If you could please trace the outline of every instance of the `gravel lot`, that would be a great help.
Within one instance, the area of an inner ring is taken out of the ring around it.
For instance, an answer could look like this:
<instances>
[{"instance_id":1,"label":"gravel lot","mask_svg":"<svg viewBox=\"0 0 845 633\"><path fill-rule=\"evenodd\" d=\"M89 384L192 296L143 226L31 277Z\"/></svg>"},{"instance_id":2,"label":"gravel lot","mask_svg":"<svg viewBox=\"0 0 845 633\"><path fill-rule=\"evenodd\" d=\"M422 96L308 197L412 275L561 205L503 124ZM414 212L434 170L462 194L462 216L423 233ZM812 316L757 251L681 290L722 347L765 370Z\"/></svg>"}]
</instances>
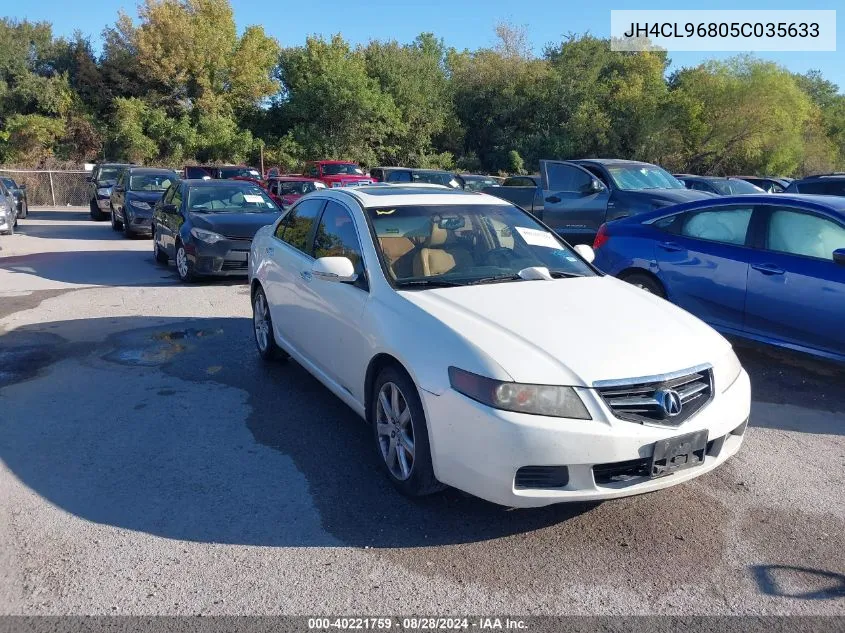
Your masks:
<instances>
[{"instance_id":1,"label":"gravel lot","mask_svg":"<svg viewBox=\"0 0 845 633\"><path fill-rule=\"evenodd\" d=\"M14 237L0 236L0 609L3 614L687 614L845 614L845 369L798 356L740 347L741 359L751 374L754 393L752 421L742 452L720 469L687 484L650 495L597 504L509 511L452 491L416 502L399 497L379 471L367 429L352 412L294 363L264 366L253 349L248 289L242 281L179 286L174 270L153 263L150 240L128 240L79 211L33 210Z\"/></svg>"}]
</instances>

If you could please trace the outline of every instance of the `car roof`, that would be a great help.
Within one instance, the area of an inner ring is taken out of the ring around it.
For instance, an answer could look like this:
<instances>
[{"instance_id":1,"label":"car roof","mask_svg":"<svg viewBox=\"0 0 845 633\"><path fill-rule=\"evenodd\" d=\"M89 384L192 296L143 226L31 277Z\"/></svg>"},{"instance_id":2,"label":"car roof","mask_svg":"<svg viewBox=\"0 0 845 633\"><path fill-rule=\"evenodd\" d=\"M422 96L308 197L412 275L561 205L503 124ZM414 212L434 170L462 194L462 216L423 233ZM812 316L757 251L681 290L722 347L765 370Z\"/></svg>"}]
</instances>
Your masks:
<instances>
[{"instance_id":1,"label":"car roof","mask_svg":"<svg viewBox=\"0 0 845 633\"><path fill-rule=\"evenodd\" d=\"M130 167L128 171L133 174L147 174L170 173L175 173L175 170L169 168L159 167Z\"/></svg>"},{"instance_id":2,"label":"car roof","mask_svg":"<svg viewBox=\"0 0 845 633\"><path fill-rule=\"evenodd\" d=\"M309 162L323 164L353 164L357 166L356 162L352 160L341 160L327 159L325 160L306 161Z\"/></svg>"},{"instance_id":3,"label":"car roof","mask_svg":"<svg viewBox=\"0 0 845 633\"><path fill-rule=\"evenodd\" d=\"M702 208L717 207L732 205L776 205L780 206L792 204L799 207L829 212L845 218L845 196L782 193L774 194L761 193L746 195L728 195L703 199L662 208L643 214L635 215L620 219L620 223L632 223L641 224L650 220Z\"/></svg>"},{"instance_id":4,"label":"car roof","mask_svg":"<svg viewBox=\"0 0 845 633\"><path fill-rule=\"evenodd\" d=\"M303 175L285 175L283 176L274 176L269 178L268 180L283 181L309 181L313 182L318 180L317 178L309 176Z\"/></svg>"},{"instance_id":5,"label":"car roof","mask_svg":"<svg viewBox=\"0 0 845 633\"><path fill-rule=\"evenodd\" d=\"M101 167L134 167L138 165L132 163L122 163L106 162L101 163L97 163L96 166Z\"/></svg>"},{"instance_id":6,"label":"car roof","mask_svg":"<svg viewBox=\"0 0 845 633\"><path fill-rule=\"evenodd\" d=\"M607 158L591 158L589 159L575 159L565 162L571 162L577 164L592 163L606 165L637 165L656 166L646 162L623 159Z\"/></svg>"},{"instance_id":7,"label":"car roof","mask_svg":"<svg viewBox=\"0 0 845 633\"><path fill-rule=\"evenodd\" d=\"M233 184L258 186L254 180L250 179L185 179L180 182L190 186L211 186L227 184Z\"/></svg>"},{"instance_id":8,"label":"car roof","mask_svg":"<svg viewBox=\"0 0 845 633\"><path fill-rule=\"evenodd\" d=\"M840 172L838 173L820 174L808 176L798 180L792 181L800 184L808 182L828 180L845 180L845 173Z\"/></svg>"},{"instance_id":9,"label":"car roof","mask_svg":"<svg viewBox=\"0 0 845 633\"><path fill-rule=\"evenodd\" d=\"M413 184L401 185L380 184L328 189L309 195L316 196L328 196L334 198L346 199L353 198L364 208L393 206L428 205L478 205L485 204L489 205L514 206L510 202L493 196L454 189L437 185L430 185L426 186Z\"/></svg>"}]
</instances>

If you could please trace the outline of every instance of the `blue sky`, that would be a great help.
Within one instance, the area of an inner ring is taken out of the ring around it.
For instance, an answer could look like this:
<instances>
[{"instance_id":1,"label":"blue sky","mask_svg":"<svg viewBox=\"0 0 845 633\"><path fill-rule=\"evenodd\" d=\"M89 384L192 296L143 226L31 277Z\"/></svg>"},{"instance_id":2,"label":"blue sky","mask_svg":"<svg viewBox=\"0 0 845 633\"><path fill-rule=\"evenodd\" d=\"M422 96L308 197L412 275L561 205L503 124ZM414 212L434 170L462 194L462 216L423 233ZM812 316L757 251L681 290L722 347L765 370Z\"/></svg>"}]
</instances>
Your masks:
<instances>
[{"instance_id":1,"label":"blue sky","mask_svg":"<svg viewBox=\"0 0 845 633\"><path fill-rule=\"evenodd\" d=\"M741 4L728 0L713 0L695 5L679 4L676 0L592 0L588 2L567 0L536 0L526 4L513 0L430 0L423 2L404 0L371 0L360 2L349 0L300 0L293 2L265 0L231 0L239 28L252 24L260 24L283 45L299 45L310 34L330 35L338 32L354 43L365 43L371 39L396 39L403 42L412 40L419 32L430 31L456 48L475 48L493 44L495 23L505 20L526 27L530 40L538 53L550 42L558 42L568 33L590 33L600 36L609 35L611 9L759 9L762 21L770 9L836 9L844 6L840 0L810 0L800 3L777 0L747 0ZM84 3L71 0L37 0L21 5L8 0L0 0L0 15L21 19L52 21L56 35L71 35L76 28L90 35L96 44L103 27L114 22L118 9L123 9L133 17L137 17L135 1L109 0L88 0ZM845 11L840 11L837 27L838 52L790 53L759 53L759 57L773 60L796 72L819 69L845 93ZM693 65L705 59L730 57L733 53L687 53L669 53L674 67Z\"/></svg>"}]
</instances>

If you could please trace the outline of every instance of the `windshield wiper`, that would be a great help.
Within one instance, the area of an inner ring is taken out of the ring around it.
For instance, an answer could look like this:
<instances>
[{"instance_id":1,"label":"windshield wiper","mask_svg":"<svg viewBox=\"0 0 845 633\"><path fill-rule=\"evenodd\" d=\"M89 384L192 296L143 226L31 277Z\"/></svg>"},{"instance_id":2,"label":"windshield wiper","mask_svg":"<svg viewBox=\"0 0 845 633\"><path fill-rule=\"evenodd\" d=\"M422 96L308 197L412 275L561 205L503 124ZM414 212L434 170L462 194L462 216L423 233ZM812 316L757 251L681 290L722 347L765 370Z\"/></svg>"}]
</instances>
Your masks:
<instances>
[{"instance_id":1,"label":"windshield wiper","mask_svg":"<svg viewBox=\"0 0 845 633\"><path fill-rule=\"evenodd\" d=\"M517 273L506 273L508 274L503 274L480 278L467 281L465 285L472 285L488 283L493 283L501 281L518 280L525 280Z\"/></svg>"},{"instance_id":2,"label":"windshield wiper","mask_svg":"<svg viewBox=\"0 0 845 633\"><path fill-rule=\"evenodd\" d=\"M569 271L550 270L550 274L553 278L557 279L562 278L567 278L584 277L585 275L579 273L567 272Z\"/></svg>"},{"instance_id":3,"label":"windshield wiper","mask_svg":"<svg viewBox=\"0 0 845 633\"><path fill-rule=\"evenodd\" d=\"M400 288L409 287L456 287L466 285L463 283L452 281L436 279L409 279L407 280L399 280L395 282L396 287Z\"/></svg>"}]
</instances>

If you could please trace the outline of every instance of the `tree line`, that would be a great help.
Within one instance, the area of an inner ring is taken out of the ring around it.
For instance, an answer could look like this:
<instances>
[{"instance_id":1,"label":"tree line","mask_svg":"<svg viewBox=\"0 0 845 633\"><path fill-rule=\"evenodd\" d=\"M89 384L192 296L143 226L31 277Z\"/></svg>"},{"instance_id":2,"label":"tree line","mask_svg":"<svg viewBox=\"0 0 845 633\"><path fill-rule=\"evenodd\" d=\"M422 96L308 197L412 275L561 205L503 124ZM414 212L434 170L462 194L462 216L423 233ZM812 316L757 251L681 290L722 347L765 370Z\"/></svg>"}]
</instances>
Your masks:
<instances>
[{"instance_id":1,"label":"tree line","mask_svg":"<svg viewBox=\"0 0 845 633\"><path fill-rule=\"evenodd\" d=\"M524 30L504 24L497 27L495 46L474 50L455 50L429 32L411 42L375 41L354 47L341 36L308 38L303 46L282 47L259 26L250 26L238 35L229 0L144 0L136 22L123 13L103 32L101 53L82 32L70 38L54 37L50 24L0 19L0 163L32 167L107 159L176 166L191 162L256 162L261 151L267 164L293 170L310 158L353 159L366 166L387 165L454 168L471 171L519 173L536 170L540 158L621 157L658 163L672 170L704 174L764 174L795 175L831 171L845 166L845 95L817 71L794 75L779 65L746 55L667 73L671 59L662 52L612 53L608 39L573 34L533 55Z\"/></svg>"}]
</instances>

